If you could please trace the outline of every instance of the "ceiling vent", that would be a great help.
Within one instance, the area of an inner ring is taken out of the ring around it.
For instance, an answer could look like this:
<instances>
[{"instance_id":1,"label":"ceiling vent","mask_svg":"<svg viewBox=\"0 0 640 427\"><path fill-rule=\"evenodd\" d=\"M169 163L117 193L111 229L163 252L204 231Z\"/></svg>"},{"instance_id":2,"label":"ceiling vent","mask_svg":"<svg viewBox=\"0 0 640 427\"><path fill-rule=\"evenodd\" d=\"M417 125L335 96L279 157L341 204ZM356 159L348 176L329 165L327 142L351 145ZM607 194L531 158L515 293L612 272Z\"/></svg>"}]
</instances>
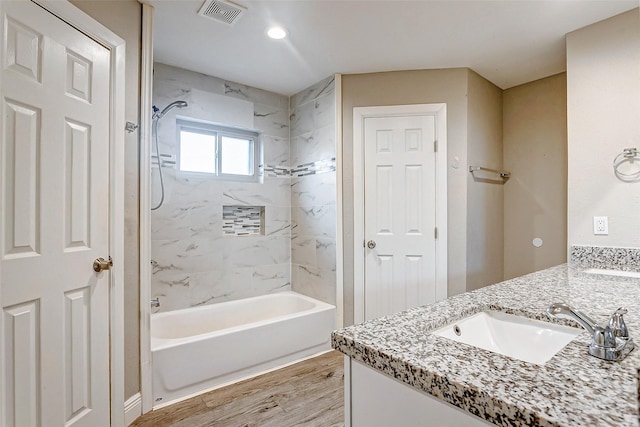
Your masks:
<instances>
[{"instance_id":1,"label":"ceiling vent","mask_svg":"<svg viewBox=\"0 0 640 427\"><path fill-rule=\"evenodd\" d=\"M198 12L199 15L230 25L234 25L246 10L246 8L237 4L228 1L218 0L206 0Z\"/></svg>"}]
</instances>

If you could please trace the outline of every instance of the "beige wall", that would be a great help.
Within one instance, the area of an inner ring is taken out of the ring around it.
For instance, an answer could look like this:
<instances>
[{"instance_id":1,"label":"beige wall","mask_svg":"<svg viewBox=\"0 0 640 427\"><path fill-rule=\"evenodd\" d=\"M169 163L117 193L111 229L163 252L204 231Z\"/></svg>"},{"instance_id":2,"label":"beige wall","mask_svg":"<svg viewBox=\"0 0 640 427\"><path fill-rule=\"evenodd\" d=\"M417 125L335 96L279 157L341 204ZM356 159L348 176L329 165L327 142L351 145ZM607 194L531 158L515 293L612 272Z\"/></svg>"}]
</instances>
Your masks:
<instances>
[{"instance_id":1,"label":"beige wall","mask_svg":"<svg viewBox=\"0 0 640 427\"><path fill-rule=\"evenodd\" d=\"M504 168L513 174L504 187L504 279L509 279L566 262L567 248L567 143L566 73L557 75L508 89L503 92L503 122ZM544 245L535 248L532 243L534 238L541 238Z\"/></svg>"},{"instance_id":2,"label":"beige wall","mask_svg":"<svg viewBox=\"0 0 640 427\"><path fill-rule=\"evenodd\" d=\"M453 295L466 291L466 184L467 176L466 167L467 103L466 99L468 69L405 71L342 76L343 140L343 199L344 243L344 291L345 325L353 323L353 164L353 107L436 103L447 103L448 163L448 232L449 236L448 259L448 294Z\"/></svg>"},{"instance_id":3,"label":"beige wall","mask_svg":"<svg viewBox=\"0 0 640 427\"><path fill-rule=\"evenodd\" d=\"M568 243L607 246L640 247L640 235L638 225L640 214L640 182L626 183L616 178L612 165L613 159L627 147L640 147L640 21L637 9L567 34L568 159ZM609 216L609 236L593 236L593 216Z\"/></svg>"},{"instance_id":4,"label":"beige wall","mask_svg":"<svg viewBox=\"0 0 640 427\"><path fill-rule=\"evenodd\" d=\"M125 323L125 400L140 391L140 379L139 368L140 362L139 341L139 210L138 175L139 171L138 148L138 133L125 133L125 264L124 268L125 290L125 305L124 309ZM126 41L126 91L125 120L134 123L139 123L139 66L141 31L141 5L135 0L114 0L106 1L84 0L70 0L73 4L104 25Z\"/></svg>"},{"instance_id":5,"label":"beige wall","mask_svg":"<svg viewBox=\"0 0 640 427\"><path fill-rule=\"evenodd\" d=\"M466 290L468 291L501 281L503 274L503 202L504 185L499 178L490 182L474 179L475 175L467 172L467 221ZM468 74L467 148L467 164L501 170L503 154L502 131L502 90L476 73L470 70Z\"/></svg>"}]
</instances>

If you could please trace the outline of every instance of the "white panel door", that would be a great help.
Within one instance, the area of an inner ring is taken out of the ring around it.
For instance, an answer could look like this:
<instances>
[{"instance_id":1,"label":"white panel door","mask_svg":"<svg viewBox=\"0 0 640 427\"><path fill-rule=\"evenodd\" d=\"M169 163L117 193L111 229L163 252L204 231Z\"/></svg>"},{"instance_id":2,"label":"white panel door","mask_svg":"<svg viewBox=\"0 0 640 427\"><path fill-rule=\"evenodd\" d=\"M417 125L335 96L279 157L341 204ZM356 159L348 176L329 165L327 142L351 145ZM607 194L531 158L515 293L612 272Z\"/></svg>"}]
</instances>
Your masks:
<instances>
[{"instance_id":1,"label":"white panel door","mask_svg":"<svg viewBox=\"0 0 640 427\"><path fill-rule=\"evenodd\" d=\"M436 177L434 144L436 137L434 116L386 117L370 117L364 119L364 187L365 243L364 312L366 320L436 301L436 242L435 237L436 215Z\"/></svg>"},{"instance_id":2,"label":"white panel door","mask_svg":"<svg viewBox=\"0 0 640 427\"><path fill-rule=\"evenodd\" d=\"M61 426L108 426L110 422L109 356L109 271L93 272L93 259L109 255L109 178L110 54L108 50L30 1L1 1L0 6L3 39L1 55L0 178L0 378L0 425L4 427Z\"/></svg>"}]
</instances>

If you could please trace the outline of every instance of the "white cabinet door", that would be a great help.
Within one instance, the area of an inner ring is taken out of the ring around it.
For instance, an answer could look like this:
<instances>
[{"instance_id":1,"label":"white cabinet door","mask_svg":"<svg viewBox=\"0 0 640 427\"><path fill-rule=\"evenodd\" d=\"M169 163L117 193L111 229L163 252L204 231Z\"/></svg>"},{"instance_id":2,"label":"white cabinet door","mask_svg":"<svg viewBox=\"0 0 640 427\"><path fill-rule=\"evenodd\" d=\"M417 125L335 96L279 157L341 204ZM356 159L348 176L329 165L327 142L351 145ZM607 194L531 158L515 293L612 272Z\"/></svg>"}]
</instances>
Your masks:
<instances>
[{"instance_id":1,"label":"white cabinet door","mask_svg":"<svg viewBox=\"0 0 640 427\"><path fill-rule=\"evenodd\" d=\"M1 99L0 200L0 350L1 370L0 377L0 426L108 426L110 422L109 356L109 271L95 273L92 267L94 258L109 256L109 185L110 51L40 7L29 1L1 1L0 6L3 39L0 78Z\"/></svg>"},{"instance_id":2,"label":"white cabinet door","mask_svg":"<svg viewBox=\"0 0 640 427\"><path fill-rule=\"evenodd\" d=\"M436 398L351 359L345 357L345 403L347 407L345 411L345 427L482 427L493 426L493 424L468 412Z\"/></svg>"},{"instance_id":3,"label":"white cabinet door","mask_svg":"<svg viewBox=\"0 0 640 427\"><path fill-rule=\"evenodd\" d=\"M392 117L374 117L364 119L364 161L365 239L367 245L365 249L364 312L366 320L436 301L436 241L435 237L436 215L436 157L433 145L436 139L435 116L422 116Z\"/></svg>"}]
</instances>

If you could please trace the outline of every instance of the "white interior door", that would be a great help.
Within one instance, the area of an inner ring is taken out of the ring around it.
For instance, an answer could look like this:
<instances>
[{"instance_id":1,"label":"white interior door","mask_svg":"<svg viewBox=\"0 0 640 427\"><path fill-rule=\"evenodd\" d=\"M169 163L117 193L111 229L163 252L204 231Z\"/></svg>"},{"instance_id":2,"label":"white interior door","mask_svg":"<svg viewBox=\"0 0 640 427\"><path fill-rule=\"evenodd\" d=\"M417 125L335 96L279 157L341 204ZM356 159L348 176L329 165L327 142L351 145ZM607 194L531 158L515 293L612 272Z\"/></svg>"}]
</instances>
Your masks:
<instances>
[{"instance_id":1,"label":"white interior door","mask_svg":"<svg viewBox=\"0 0 640 427\"><path fill-rule=\"evenodd\" d=\"M1 213L0 230L0 323L1 395L0 418L2 426L108 426L110 422L109 356L109 271L95 273L91 265L96 257L107 258L109 253L109 189L110 51L40 7L28 1L1 1L3 39L0 84L2 98L0 168Z\"/></svg>"},{"instance_id":2,"label":"white interior door","mask_svg":"<svg viewBox=\"0 0 640 427\"><path fill-rule=\"evenodd\" d=\"M365 238L364 321L436 301L436 156L435 152L436 130L434 115L420 116L390 117L370 117L364 119L364 234Z\"/></svg>"}]
</instances>

